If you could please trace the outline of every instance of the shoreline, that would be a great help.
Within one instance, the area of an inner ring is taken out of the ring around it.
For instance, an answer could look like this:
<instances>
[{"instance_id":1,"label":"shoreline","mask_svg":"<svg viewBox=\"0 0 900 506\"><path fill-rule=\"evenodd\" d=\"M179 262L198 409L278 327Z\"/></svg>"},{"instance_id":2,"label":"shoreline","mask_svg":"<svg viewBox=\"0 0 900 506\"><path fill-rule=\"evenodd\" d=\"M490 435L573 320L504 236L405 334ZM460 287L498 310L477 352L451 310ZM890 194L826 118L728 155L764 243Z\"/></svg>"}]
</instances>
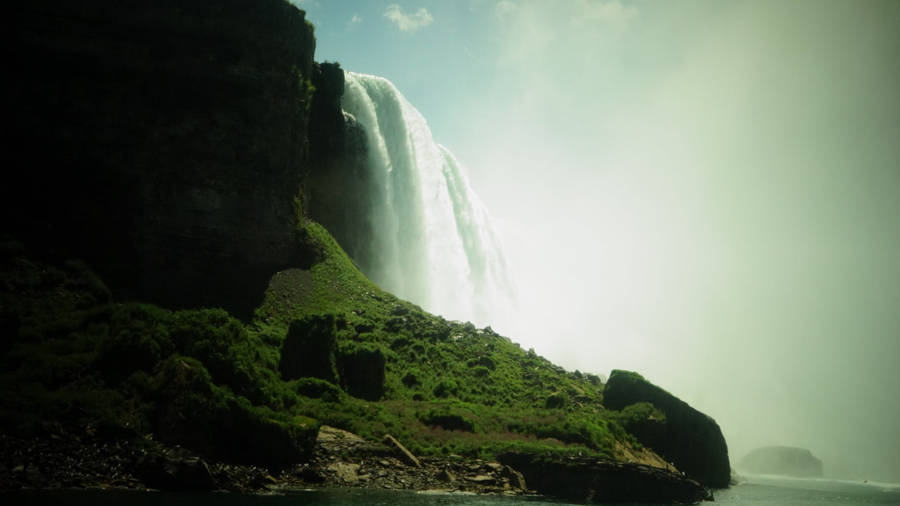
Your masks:
<instances>
[{"instance_id":1,"label":"shoreline","mask_svg":"<svg viewBox=\"0 0 900 506\"><path fill-rule=\"evenodd\" d=\"M25 490L46 491L83 490L227 492L261 494L295 490L319 490L343 488L513 496L537 494L526 488L521 474L502 464L458 456L417 458L419 466L408 460L401 450L367 441L349 432L325 426L320 432L313 455L308 462L277 470L252 465L228 463L206 459L184 448L166 446L150 439L112 439L95 435L77 436L70 433L24 438L0 434L0 448L5 457L0 466L0 493Z\"/></svg>"},{"instance_id":2,"label":"shoreline","mask_svg":"<svg viewBox=\"0 0 900 506\"><path fill-rule=\"evenodd\" d=\"M451 455L436 457L415 457L393 438L386 437L382 444L369 441L349 432L322 425L310 461L278 470L255 466L208 460L184 448L166 446L147 438L111 438L107 435L59 433L26 439L0 434L0 450L7 457L0 465L0 493L71 491L102 491L230 493L263 495L346 489L436 494L542 498L586 503L602 501L623 502L652 498L652 502L696 502L713 499L711 493L678 473L650 466L573 458L566 461L543 461L535 454L529 469L523 467L524 474L507 463ZM564 493L546 488L546 481L558 473L570 481ZM679 492L664 491L659 477L678 484ZM542 479L535 479L533 462L540 462ZM526 482L526 476L532 477L533 485Z\"/></svg>"}]
</instances>

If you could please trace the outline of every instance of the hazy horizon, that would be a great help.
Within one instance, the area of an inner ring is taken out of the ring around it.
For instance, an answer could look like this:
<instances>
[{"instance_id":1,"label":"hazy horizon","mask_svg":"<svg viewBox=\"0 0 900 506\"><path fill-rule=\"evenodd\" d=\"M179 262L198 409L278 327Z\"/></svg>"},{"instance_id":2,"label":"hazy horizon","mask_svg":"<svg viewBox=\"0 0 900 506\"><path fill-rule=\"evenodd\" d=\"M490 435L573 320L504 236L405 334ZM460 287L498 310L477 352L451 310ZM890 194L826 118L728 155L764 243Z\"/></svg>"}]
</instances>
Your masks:
<instances>
[{"instance_id":1,"label":"hazy horizon","mask_svg":"<svg viewBox=\"0 0 900 506\"><path fill-rule=\"evenodd\" d=\"M826 475L900 482L900 314L900 29L900 1L560 1L539 0L393 1L295 0L316 27L316 60L339 61L345 69L389 78L426 118L437 141L450 149L467 169L473 187L495 217L518 288L519 318L489 323L498 331L566 368L607 375L614 368L635 370L716 419L727 438L733 464L756 446L782 445L805 447L824 461Z\"/></svg>"}]
</instances>

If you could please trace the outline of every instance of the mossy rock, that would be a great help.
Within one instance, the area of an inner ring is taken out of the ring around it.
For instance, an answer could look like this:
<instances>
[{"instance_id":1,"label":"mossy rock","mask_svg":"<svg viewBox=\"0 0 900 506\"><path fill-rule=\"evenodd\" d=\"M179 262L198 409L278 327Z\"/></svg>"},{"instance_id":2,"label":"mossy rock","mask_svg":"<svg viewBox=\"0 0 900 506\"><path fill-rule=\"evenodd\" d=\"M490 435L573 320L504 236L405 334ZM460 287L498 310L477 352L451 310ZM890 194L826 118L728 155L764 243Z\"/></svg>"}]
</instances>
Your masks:
<instances>
[{"instance_id":1,"label":"mossy rock","mask_svg":"<svg viewBox=\"0 0 900 506\"><path fill-rule=\"evenodd\" d=\"M332 313L322 315L311 315L293 322L290 326L282 346L279 367L282 377L286 380L308 377L318 378L331 383L337 383L335 356L336 334L336 317Z\"/></svg>"},{"instance_id":2,"label":"mossy rock","mask_svg":"<svg viewBox=\"0 0 900 506\"><path fill-rule=\"evenodd\" d=\"M176 355L163 362L153 382L158 393L156 423L157 434L162 442L182 445L204 454L234 462L255 464L275 468L280 468L309 460L319 425L314 420L275 412L267 408L252 406L244 397L236 397L227 390L214 385L206 368L196 359Z\"/></svg>"},{"instance_id":3,"label":"mossy rock","mask_svg":"<svg viewBox=\"0 0 900 506\"><path fill-rule=\"evenodd\" d=\"M355 397L372 401L381 399L385 392L385 372L386 358L385 353L380 347L373 345L362 345L354 343L349 343L340 349L337 360L341 384L347 393Z\"/></svg>"}]
</instances>

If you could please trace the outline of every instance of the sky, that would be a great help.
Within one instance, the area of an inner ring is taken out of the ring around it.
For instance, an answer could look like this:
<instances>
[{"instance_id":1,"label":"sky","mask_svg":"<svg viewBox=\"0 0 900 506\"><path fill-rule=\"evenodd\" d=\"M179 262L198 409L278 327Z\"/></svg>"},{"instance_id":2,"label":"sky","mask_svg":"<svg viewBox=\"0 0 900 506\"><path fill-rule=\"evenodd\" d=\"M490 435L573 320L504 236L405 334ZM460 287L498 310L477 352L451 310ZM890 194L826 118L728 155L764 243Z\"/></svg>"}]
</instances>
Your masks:
<instances>
[{"instance_id":1,"label":"sky","mask_svg":"<svg viewBox=\"0 0 900 506\"><path fill-rule=\"evenodd\" d=\"M828 1L427 0L393 1L296 0L316 27L317 61L339 61L345 69L389 78L426 118L437 141L449 148L466 167L472 185L495 217L517 283L520 318L493 327L568 369L605 374L615 368L635 370L715 418L723 429L735 462L754 447L777 444L805 447L824 460L827 474L900 482L900 78L900 1Z\"/></svg>"}]
</instances>

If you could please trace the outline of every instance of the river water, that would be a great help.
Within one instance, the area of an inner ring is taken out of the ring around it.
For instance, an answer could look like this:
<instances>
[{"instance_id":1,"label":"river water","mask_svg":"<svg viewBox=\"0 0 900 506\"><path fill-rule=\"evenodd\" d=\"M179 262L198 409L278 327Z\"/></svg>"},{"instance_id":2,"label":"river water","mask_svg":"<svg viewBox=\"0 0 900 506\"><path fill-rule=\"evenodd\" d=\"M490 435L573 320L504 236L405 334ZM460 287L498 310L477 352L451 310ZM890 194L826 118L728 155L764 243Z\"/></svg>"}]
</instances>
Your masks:
<instances>
[{"instance_id":1,"label":"river water","mask_svg":"<svg viewBox=\"0 0 900 506\"><path fill-rule=\"evenodd\" d=\"M106 491L24 492L0 494L0 505L67 506L297 506L301 505L322 506L394 506L450 506L463 505L508 506L551 504L568 504L540 498L525 497L509 498L451 494L435 494L354 489L299 491L275 495L247 495L223 493L161 493ZM716 491L716 502L709 505L760 506L795 506L824 505L847 506L870 505L900 505L900 485L829 480L794 479L769 476L751 476L743 479L741 483L726 490Z\"/></svg>"}]
</instances>

